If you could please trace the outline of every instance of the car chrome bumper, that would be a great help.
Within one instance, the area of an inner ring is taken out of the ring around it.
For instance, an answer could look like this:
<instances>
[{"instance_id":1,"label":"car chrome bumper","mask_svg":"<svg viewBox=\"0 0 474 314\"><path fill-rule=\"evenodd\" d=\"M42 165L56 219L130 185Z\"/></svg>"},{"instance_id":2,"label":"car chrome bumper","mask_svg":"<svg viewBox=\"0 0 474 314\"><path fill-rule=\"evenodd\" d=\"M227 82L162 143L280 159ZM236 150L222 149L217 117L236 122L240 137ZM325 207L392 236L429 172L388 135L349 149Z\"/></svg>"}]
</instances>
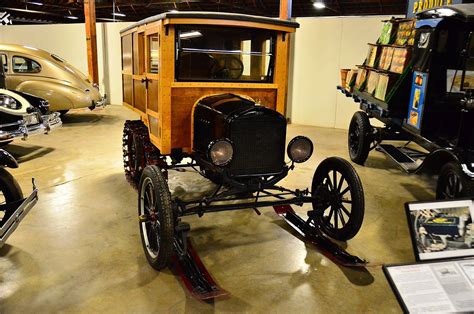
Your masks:
<instances>
[{"instance_id":1,"label":"car chrome bumper","mask_svg":"<svg viewBox=\"0 0 474 314\"><path fill-rule=\"evenodd\" d=\"M101 97L95 104L94 108L103 107L105 107L107 104L107 96L105 93L104 96Z\"/></svg>"},{"instance_id":2,"label":"car chrome bumper","mask_svg":"<svg viewBox=\"0 0 474 314\"><path fill-rule=\"evenodd\" d=\"M29 212L33 206L37 203L38 199L38 190L35 185L33 179L33 192L25 199L20 200L6 204L0 205L0 211L6 212L2 220L0 220L0 248L3 246L9 237L16 229L20 223Z\"/></svg>"},{"instance_id":3,"label":"car chrome bumper","mask_svg":"<svg viewBox=\"0 0 474 314\"><path fill-rule=\"evenodd\" d=\"M10 141L11 140L20 137L24 140L30 135L33 135L42 133L46 134L53 129L61 126L62 124L59 113L55 112L48 115L41 116L37 113L33 113L24 115L22 120L13 123L3 124L0 125L0 142ZM17 128L13 130L5 130L5 128L9 128L17 126Z\"/></svg>"}]
</instances>

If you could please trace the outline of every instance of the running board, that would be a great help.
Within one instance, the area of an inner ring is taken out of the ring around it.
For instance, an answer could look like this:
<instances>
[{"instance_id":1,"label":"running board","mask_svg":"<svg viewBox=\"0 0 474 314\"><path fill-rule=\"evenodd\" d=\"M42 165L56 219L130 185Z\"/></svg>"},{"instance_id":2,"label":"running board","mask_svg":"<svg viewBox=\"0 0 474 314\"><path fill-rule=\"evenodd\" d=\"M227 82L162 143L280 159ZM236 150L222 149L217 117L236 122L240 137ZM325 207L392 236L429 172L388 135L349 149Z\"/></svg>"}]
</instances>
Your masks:
<instances>
[{"instance_id":1,"label":"running board","mask_svg":"<svg viewBox=\"0 0 474 314\"><path fill-rule=\"evenodd\" d=\"M191 242L187 236L187 233L190 229L188 224L180 222L177 228L177 231L174 242L174 247L175 253L173 257L173 261L174 267L178 274L183 284L192 296L202 301L211 300L220 297L229 296L228 292L219 287L205 267L192 245Z\"/></svg>"},{"instance_id":2,"label":"running board","mask_svg":"<svg viewBox=\"0 0 474 314\"><path fill-rule=\"evenodd\" d=\"M380 144L378 146L382 152L389 156L392 160L396 163L404 170L408 173L412 173L417 171L421 164L420 164L401 149L389 144Z\"/></svg>"},{"instance_id":3,"label":"running board","mask_svg":"<svg viewBox=\"0 0 474 314\"><path fill-rule=\"evenodd\" d=\"M280 206L274 206L275 212L280 216L294 229L307 240L317 247L321 252L322 254L337 264L348 267L366 267L368 262L356 256L350 254L321 233L317 228L309 227L307 223L299 216L295 212L290 205L284 205Z\"/></svg>"}]
</instances>

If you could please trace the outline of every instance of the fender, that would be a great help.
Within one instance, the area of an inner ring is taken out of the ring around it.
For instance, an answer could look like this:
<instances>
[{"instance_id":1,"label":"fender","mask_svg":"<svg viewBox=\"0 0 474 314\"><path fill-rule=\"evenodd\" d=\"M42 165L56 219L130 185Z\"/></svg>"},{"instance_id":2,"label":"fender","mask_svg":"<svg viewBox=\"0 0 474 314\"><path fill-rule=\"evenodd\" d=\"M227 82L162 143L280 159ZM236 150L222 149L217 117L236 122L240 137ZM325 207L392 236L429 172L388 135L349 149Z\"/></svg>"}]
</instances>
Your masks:
<instances>
[{"instance_id":1,"label":"fender","mask_svg":"<svg viewBox=\"0 0 474 314\"><path fill-rule=\"evenodd\" d=\"M0 149L0 166L12 168L18 168L18 163L14 157L9 153L6 151L2 149Z\"/></svg>"},{"instance_id":2,"label":"fender","mask_svg":"<svg viewBox=\"0 0 474 314\"><path fill-rule=\"evenodd\" d=\"M452 151L442 148L440 148L430 153L425 159L423 163L420 167L415 173L425 172L429 172L428 173L432 172L438 174L442 166L449 162L453 161L454 162L461 163L457 155Z\"/></svg>"}]
</instances>

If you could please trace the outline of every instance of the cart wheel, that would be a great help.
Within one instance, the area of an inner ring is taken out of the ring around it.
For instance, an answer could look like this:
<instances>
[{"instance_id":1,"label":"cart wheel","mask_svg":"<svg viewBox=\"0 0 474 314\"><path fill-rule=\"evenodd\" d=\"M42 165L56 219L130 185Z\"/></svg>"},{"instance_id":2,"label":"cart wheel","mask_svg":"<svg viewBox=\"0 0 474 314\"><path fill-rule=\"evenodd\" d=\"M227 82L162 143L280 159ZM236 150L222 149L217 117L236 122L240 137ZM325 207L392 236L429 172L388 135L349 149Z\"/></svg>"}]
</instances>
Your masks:
<instances>
[{"instance_id":1,"label":"cart wheel","mask_svg":"<svg viewBox=\"0 0 474 314\"><path fill-rule=\"evenodd\" d=\"M362 184L358 175L355 170L349 162L341 158L335 157L331 157L324 160L317 168L313 177L312 186L312 196L317 197L319 201L313 203L313 208L315 213L315 224L321 228L323 232L332 238L344 241L352 238L357 234L361 227L364 215L364 194Z\"/></svg>"},{"instance_id":2,"label":"cart wheel","mask_svg":"<svg viewBox=\"0 0 474 314\"><path fill-rule=\"evenodd\" d=\"M154 269L159 270L167 267L172 256L173 251L174 229L174 220L170 193L167 182L160 168L156 166L147 166L144 170L140 180L139 189L139 200L138 198L140 234L145 255L149 263Z\"/></svg>"},{"instance_id":3,"label":"cart wheel","mask_svg":"<svg viewBox=\"0 0 474 314\"><path fill-rule=\"evenodd\" d=\"M470 178L465 175L461 168L459 164L455 162L449 162L442 167L437 183L436 196L437 199L450 199L464 197L470 197L474 196L474 185Z\"/></svg>"},{"instance_id":4,"label":"cart wheel","mask_svg":"<svg viewBox=\"0 0 474 314\"><path fill-rule=\"evenodd\" d=\"M127 121L124 126L123 135L123 157L125 174L127 179L132 185L136 186L139 180L145 165L144 147L142 139L140 135L141 130L144 126L141 121Z\"/></svg>"},{"instance_id":5,"label":"cart wheel","mask_svg":"<svg viewBox=\"0 0 474 314\"><path fill-rule=\"evenodd\" d=\"M353 115L350 123L348 137L348 142L349 154L352 161L358 164L363 165L367 159L370 149L370 145L372 141L371 134L372 127L371 127L369 119L366 113L359 111Z\"/></svg>"}]
</instances>

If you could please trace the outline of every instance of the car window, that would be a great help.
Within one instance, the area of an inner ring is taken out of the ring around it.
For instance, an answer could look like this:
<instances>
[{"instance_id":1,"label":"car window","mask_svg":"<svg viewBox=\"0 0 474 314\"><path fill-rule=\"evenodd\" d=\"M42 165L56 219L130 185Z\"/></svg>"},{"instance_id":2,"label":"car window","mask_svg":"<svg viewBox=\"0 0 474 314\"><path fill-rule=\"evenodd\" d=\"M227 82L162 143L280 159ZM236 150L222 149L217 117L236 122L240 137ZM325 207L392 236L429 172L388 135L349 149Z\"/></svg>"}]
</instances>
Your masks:
<instances>
[{"instance_id":1,"label":"car window","mask_svg":"<svg viewBox=\"0 0 474 314\"><path fill-rule=\"evenodd\" d=\"M12 59L13 67L13 72L18 73L38 73L42 70L40 64L33 60L25 57L18 56L14 56Z\"/></svg>"},{"instance_id":2,"label":"car window","mask_svg":"<svg viewBox=\"0 0 474 314\"><path fill-rule=\"evenodd\" d=\"M0 54L2 63L3 65L4 72L7 72L8 70L7 56L4 54Z\"/></svg>"}]
</instances>

